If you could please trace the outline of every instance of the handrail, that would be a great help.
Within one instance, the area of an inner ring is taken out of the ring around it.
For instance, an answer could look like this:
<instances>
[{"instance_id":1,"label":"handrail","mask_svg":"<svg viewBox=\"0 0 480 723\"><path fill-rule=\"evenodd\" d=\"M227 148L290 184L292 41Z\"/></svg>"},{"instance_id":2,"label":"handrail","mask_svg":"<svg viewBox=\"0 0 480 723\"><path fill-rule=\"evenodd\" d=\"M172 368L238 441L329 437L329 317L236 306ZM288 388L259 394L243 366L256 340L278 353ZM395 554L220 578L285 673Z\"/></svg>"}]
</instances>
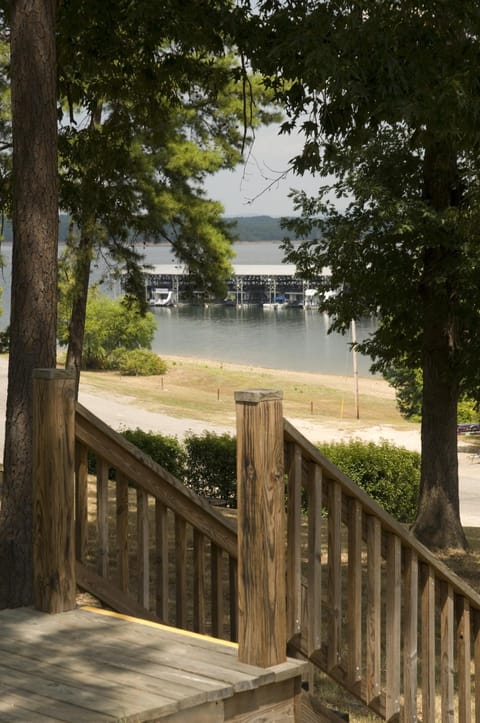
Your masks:
<instances>
[{"instance_id":1,"label":"handrail","mask_svg":"<svg viewBox=\"0 0 480 723\"><path fill-rule=\"evenodd\" d=\"M76 473L76 535L77 583L118 610L222 637L237 638L236 570L237 540L235 523L179 481L175 477L77 402L75 409ZM207 590L211 601L210 612L206 607ZM132 514L136 520L132 531ZM92 519L97 527L92 529ZM135 597L130 590L135 587ZM89 506L95 509L89 514Z\"/></svg>"},{"instance_id":2,"label":"handrail","mask_svg":"<svg viewBox=\"0 0 480 723\"><path fill-rule=\"evenodd\" d=\"M480 596L330 462L288 421L284 420L288 483L288 510L287 575L289 634L289 649L303 655L388 721L435 721L439 712L444 720L468 721L480 718ZM308 541L300 550L301 524L307 519ZM302 491L306 499L306 510L299 511Z\"/></svg>"}]
</instances>

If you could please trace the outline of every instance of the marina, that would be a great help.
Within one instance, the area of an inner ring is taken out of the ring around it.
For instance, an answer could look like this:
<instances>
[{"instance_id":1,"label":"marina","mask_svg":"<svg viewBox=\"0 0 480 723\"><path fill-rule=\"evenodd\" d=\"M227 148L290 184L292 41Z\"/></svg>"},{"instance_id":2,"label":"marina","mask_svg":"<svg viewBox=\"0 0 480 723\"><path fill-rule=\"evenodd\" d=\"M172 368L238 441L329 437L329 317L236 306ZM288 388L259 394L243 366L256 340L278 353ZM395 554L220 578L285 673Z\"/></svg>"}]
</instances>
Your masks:
<instances>
[{"instance_id":1,"label":"marina","mask_svg":"<svg viewBox=\"0 0 480 723\"><path fill-rule=\"evenodd\" d=\"M308 283L297 275L296 266L289 264L234 264L232 277L228 281L228 292L223 302L231 306L260 305L270 308L292 307L297 308L321 308L321 298L317 286L321 284L322 277ZM172 264L156 264L143 267L147 299L152 306L171 306L187 301L191 293L188 283L188 272L183 266ZM203 294L197 291L197 298L201 301ZM325 269L323 275L327 275L329 271Z\"/></svg>"}]
</instances>

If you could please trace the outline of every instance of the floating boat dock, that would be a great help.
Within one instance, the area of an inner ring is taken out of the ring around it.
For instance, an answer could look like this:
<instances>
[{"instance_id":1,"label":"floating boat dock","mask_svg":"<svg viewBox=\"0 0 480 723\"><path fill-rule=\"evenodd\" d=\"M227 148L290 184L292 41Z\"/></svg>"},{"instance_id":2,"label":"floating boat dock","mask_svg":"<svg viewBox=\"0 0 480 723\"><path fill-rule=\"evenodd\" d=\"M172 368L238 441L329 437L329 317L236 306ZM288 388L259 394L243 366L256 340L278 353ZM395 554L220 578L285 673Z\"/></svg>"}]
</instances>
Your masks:
<instances>
[{"instance_id":1,"label":"floating boat dock","mask_svg":"<svg viewBox=\"0 0 480 723\"><path fill-rule=\"evenodd\" d=\"M259 265L241 264L233 264L233 276L228 282L228 288L227 301L233 305L242 306L248 304L275 304L278 297L284 297L286 305L293 306L318 306L318 299L316 295L315 281L307 282L297 275L296 266L292 264L263 264ZM167 264L157 264L143 267L148 299L156 299L156 290L160 289L164 292L170 290L176 302L181 302L183 293L191 289L188 285L188 271L183 265ZM325 270L325 277L330 271ZM320 284L321 276L316 281Z\"/></svg>"}]
</instances>

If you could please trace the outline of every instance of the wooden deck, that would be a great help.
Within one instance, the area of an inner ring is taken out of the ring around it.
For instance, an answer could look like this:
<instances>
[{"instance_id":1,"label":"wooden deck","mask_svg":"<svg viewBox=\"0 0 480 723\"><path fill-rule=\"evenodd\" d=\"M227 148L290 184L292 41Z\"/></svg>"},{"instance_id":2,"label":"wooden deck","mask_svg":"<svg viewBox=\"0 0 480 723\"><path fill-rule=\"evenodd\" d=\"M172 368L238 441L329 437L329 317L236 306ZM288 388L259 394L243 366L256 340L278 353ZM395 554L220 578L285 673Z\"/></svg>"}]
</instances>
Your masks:
<instances>
[{"instance_id":1,"label":"wooden deck","mask_svg":"<svg viewBox=\"0 0 480 723\"><path fill-rule=\"evenodd\" d=\"M28 608L0 611L0 721L31 723L43 721L93 722L112 721L168 721L172 723L218 723L222 721L293 721L304 664L290 660L280 665L265 669L239 663L237 645L143 621L96 608L84 607L65 613L50 615Z\"/></svg>"}]
</instances>

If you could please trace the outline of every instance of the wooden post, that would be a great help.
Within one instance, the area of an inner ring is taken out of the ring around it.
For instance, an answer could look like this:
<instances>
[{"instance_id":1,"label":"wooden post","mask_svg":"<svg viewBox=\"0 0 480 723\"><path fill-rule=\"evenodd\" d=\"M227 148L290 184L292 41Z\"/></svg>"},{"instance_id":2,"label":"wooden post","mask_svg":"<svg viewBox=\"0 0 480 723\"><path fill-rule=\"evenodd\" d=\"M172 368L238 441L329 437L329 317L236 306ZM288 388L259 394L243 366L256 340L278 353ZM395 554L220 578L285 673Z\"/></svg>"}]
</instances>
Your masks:
<instances>
[{"instance_id":1,"label":"wooden post","mask_svg":"<svg viewBox=\"0 0 480 723\"><path fill-rule=\"evenodd\" d=\"M74 609L76 602L74 511L75 390L75 372L52 369L36 369L33 374L33 492L34 508L33 530L34 598L35 608L45 612L56 613Z\"/></svg>"},{"instance_id":2,"label":"wooden post","mask_svg":"<svg viewBox=\"0 0 480 723\"><path fill-rule=\"evenodd\" d=\"M286 658L286 599L285 576L285 507L282 392L271 390L248 390L235 393L237 425L238 545L239 661L265 668L284 662Z\"/></svg>"}]
</instances>

